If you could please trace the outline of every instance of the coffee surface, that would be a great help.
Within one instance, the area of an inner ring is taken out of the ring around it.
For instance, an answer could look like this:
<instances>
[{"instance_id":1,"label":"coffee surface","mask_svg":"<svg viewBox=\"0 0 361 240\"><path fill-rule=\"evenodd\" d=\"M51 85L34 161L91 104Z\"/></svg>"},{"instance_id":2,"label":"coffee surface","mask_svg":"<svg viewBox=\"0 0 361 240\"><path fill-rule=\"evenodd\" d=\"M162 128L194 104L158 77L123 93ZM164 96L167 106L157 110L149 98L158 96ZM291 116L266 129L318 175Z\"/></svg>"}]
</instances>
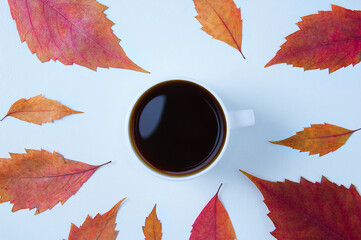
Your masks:
<instances>
[{"instance_id":1,"label":"coffee surface","mask_svg":"<svg viewBox=\"0 0 361 240\"><path fill-rule=\"evenodd\" d=\"M146 164L161 173L173 175L185 175L201 170L212 162L218 155L225 141L226 127L224 114L217 100L204 88L196 84L185 81L177 80L161 83L151 88L140 97L133 110L130 119L130 134L133 147Z\"/></svg>"}]
</instances>

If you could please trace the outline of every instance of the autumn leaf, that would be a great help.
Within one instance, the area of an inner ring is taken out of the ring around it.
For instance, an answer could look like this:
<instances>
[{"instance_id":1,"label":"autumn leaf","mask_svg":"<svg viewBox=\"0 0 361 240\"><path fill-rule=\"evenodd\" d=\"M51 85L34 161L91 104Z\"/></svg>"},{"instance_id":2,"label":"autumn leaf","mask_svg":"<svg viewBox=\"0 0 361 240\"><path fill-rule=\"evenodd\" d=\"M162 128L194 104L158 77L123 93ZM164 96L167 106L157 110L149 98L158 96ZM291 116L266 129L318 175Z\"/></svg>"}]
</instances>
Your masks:
<instances>
[{"instance_id":1,"label":"autumn leaf","mask_svg":"<svg viewBox=\"0 0 361 240\"><path fill-rule=\"evenodd\" d=\"M361 231L361 198L355 187L352 184L349 189L343 186L339 186L331 182L323 176L321 183L313 183L303 178L297 183L287 180L284 182L271 182L260 179L240 170L243 173L254 183L261 192L264 197L264 201L270 211L268 215L273 222L276 228L271 234L279 240L287 240L291 239L306 240L311 240L322 239L333 240L360 239Z\"/></svg>"},{"instance_id":2,"label":"autumn leaf","mask_svg":"<svg viewBox=\"0 0 361 240\"><path fill-rule=\"evenodd\" d=\"M11 159L0 159L0 203L9 202L13 204L12 212L27 208L30 209L36 208L36 214L52 208L59 202L64 205L65 201L76 193L79 189L92 175L97 169L106 164L96 166L66 159L56 152L50 153L44 150L39 151L27 149L25 154L20 154L10 153Z\"/></svg>"},{"instance_id":3,"label":"autumn leaf","mask_svg":"<svg viewBox=\"0 0 361 240\"><path fill-rule=\"evenodd\" d=\"M324 69L328 68L330 73L347 66L351 64L355 65L361 61L361 11L352 11L332 4L332 11L321 11L316 14L302 17L302 21L297 24L300 30L286 37L286 41L273 59L267 63L265 67L280 63L284 63L291 64L295 67L302 67L306 70L317 69Z\"/></svg>"},{"instance_id":4,"label":"autumn leaf","mask_svg":"<svg viewBox=\"0 0 361 240\"><path fill-rule=\"evenodd\" d=\"M93 220L88 214L86 219L83 224L79 228L75 225L71 223L71 228L68 240L78 240L82 239L91 240L115 240L119 232L115 230L116 223L115 222L118 210L120 206L124 199L120 200L114 207L103 215L97 214Z\"/></svg>"},{"instance_id":5,"label":"autumn leaf","mask_svg":"<svg viewBox=\"0 0 361 240\"><path fill-rule=\"evenodd\" d=\"M21 120L40 125L47 122L52 122L65 116L72 114L77 114L83 112L75 111L65 106L54 100L52 100L42 97L42 95L38 95L27 100L23 98L15 102L11 107L7 114L2 120L8 116L11 116Z\"/></svg>"},{"instance_id":6,"label":"autumn leaf","mask_svg":"<svg viewBox=\"0 0 361 240\"><path fill-rule=\"evenodd\" d=\"M241 13L239 7L238 9L233 0L194 0L195 8L198 14L196 17L202 26L202 30L216 39L224 42L238 50L242 54L243 58L245 58L241 50L242 40L242 24Z\"/></svg>"},{"instance_id":7,"label":"autumn leaf","mask_svg":"<svg viewBox=\"0 0 361 240\"><path fill-rule=\"evenodd\" d=\"M326 124L314 124L309 127L303 129L305 130L295 133L297 134L286 139L279 141L271 141L271 143L287 146L296 149L300 150L302 152L309 152L310 155L315 154L319 154L320 157L331 152L335 151L346 143L346 142L353 133L361 129L351 130L325 123Z\"/></svg>"},{"instance_id":8,"label":"autumn leaf","mask_svg":"<svg viewBox=\"0 0 361 240\"><path fill-rule=\"evenodd\" d=\"M193 228L191 232L190 240L235 240L236 236L230 219L228 214L218 196L219 191L222 185L221 185L215 195L208 203L199 215L193 224Z\"/></svg>"},{"instance_id":9,"label":"autumn leaf","mask_svg":"<svg viewBox=\"0 0 361 240\"><path fill-rule=\"evenodd\" d=\"M145 221L145 226L142 227L145 238L145 240L161 240L162 238L162 225L160 221L157 217L156 210L156 204L153 209Z\"/></svg>"},{"instance_id":10,"label":"autumn leaf","mask_svg":"<svg viewBox=\"0 0 361 240\"><path fill-rule=\"evenodd\" d=\"M109 20L103 12L108 8L94 0L66 0L62 1L52 0L8 0L12 16L16 23L20 38L22 42L26 41L31 52L36 54L41 62L45 62L51 59L55 61L58 60L66 65L71 65L74 63L94 70L98 67L107 68L120 68L133 70L143 72L148 72L132 62L127 56L119 44L120 40L116 37L111 28L114 23Z\"/></svg>"}]
</instances>

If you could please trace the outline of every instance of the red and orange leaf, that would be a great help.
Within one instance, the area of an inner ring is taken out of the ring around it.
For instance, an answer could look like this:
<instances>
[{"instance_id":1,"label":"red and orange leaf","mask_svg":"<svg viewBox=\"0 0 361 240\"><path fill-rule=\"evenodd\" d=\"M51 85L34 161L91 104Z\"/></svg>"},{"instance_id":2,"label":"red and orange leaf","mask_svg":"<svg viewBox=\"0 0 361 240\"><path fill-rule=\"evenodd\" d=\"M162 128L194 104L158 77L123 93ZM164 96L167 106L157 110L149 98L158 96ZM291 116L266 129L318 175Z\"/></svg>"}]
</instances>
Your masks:
<instances>
[{"instance_id":1,"label":"red and orange leaf","mask_svg":"<svg viewBox=\"0 0 361 240\"><path fill-rule=\"evenodd\" d=\"M128 69L143 72L147 72L132 62L126 55L124 51L119 44L120 40L116 37L111 28L113 24L106 16L103 12L108 8L94 0L8 0L12 16L16 23L20 38L22 42L26 41L31 52L36 54L41 62L45 62L51 59L55 61L58 60L66 65L71 65L74 63L94 70L98 67L106 68L110 67Z\"/></svg>"},{"instance_id":2,"label":"red and orange leaf","mask_svg":"<svg viewBox=\"0 0 361 240\"><path fill-rule=\"evenodd\" d=\"M352 11L332 4L332 11L321 11L316 14L303 17L301 22L297 23L300 30L286 37L286 41L276 55L265 67L280 63L284 63L291 64L295 67L302 67L306 70L317 69L324 69L328 68L330 73L347 66L351 64L355 65L361 61L361 11Z\"/></svg>"},{"instance_id":3,"label":"red and orange leaf","mask_svg":"<svg viewBox=\"0 0 361 240\"><path fill-rule=\"evenodd\" d=\"M270 211L268 215L273 222L276 228L271 234L279 240L284 240L295 239L302 240L325 239L329 240L356 239L360 239L361 233L361 197L353 185L348 189L343 186L339 186L331 182L323 176L321 183L313 183L303 178L297 183L287 180L284 182L272 182L263 180L241 171L254 183L261 192L264 197L264 201Z\"/></svg>"},{"instance_id":4,"label":"red and orange leaf","mask_svg":"<svg viewBox=\"0 0 361 240\"><path fill-rule=\"evenodd\" d=\"M25 154L18 154L10 153L11 159L0 159L0 203L9 202L13 204L12 212L22 209L31 209L36 208L36 214L52 208L60 202L63 204L73 195L78 191L81 186L85 183L100 166L89 165L84 163L66 159L56 152L50 153L44 150L39 151L27 149Z\"/></svg>"},{"instance_id":5,"label":"red and orange leaf","mask_svg":"<svg viewBox=\"0 0 361 240\"><path fill-rule=\"evenodd\" d=\"M198 14L196 17L202 26L202 30L214 38L222 41L233 47L239 51L242 55L244 57L241 50L242 42L242 22L240 8L238 8L232 0L193 0L195 5L196 10Z\"/></svg>"},{"instance_id":6,"label":"red and orange leaf","mask_svg":"<svg viewBox=\"0 0 361 240\"><path fill-rule=\"evenodd\" d=\"M305 130L295 133L297 134L286 139L279 141L271 141L271 143L287 146L296 149L300 150L302 152L309 152L310 155L315 154L319 154L319 157L334 151L343 146L352 134L361 129L353 130L349 130L344 128L329 124L325 123L326 124L314 124L309 127L303 129Z\"/></svg>"},{"instance_id":7,"label":"red and orange leaf","mask_svg":"<svg viewBox=\"0 0 361 240\"><path fill-rule=\"evenodd\" d=\"M153 209L145 221L145 226L142 227L145 238L145 240L161 240L162 238L162 225L160 221L157 217L156 210L156 204Z\"/></svg>"},{"instance_id":8,"label":"red and orange leaf","mask_svg":"<svg viewBox=\"0 0 361 240\"><path fill-rule=\"evenodd\" d=\"M192 231L191 232L190 240L233 240L237 239L230 218L221 201L219 200L218 195L220 187L215 195L208 203L194 222Z\"/></svg>"},{"instance_id":9,"label":"red and orange leaf","mask_svg":"<svg viewBox=\"0 0 361 240\"><path fill-rule=\"evenodd\" d=\"M20 120L26 121L30 123L34 123L40 125L47 122L52 122L63 117L68 115L81 113L83 112L75 111L65 106L54 100L52 100L42 97L42 95L38 95L27 100L23 98L15 102L10 108L7 114L2 120L8 116L14 117Z\"/></svg>"},{"instance_id":10,"label":"red and orange leaf","mask_svg":"<svg viewBox=\"0 0 361 240\"><path fill-rule=\"evenodd\" d=\"M124 199L120 200L113 208L103 215L97 214L93 220L88 214L86 219L83 224L78 228L76 225L72 224L68 239L69 240L78 240L82 239L91 240L115 240L119 232L115 230L116 224L115 222L118 210L120 206Z\"/></svg>"}]
</instances>

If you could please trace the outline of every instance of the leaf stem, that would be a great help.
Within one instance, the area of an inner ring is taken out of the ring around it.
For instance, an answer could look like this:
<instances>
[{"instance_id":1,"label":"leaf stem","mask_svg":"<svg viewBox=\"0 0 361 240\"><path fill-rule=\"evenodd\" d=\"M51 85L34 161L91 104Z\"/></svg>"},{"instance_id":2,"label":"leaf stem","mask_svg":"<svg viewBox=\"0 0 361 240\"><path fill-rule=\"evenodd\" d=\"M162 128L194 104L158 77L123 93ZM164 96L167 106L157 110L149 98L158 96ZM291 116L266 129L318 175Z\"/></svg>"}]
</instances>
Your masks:
<instances>
[{"instance_id":1,"label":"leaf stem","mask_svg":"<svg viewBox=\"0 0 361 240\"><path fill-rule=\"evenodd\" d=\"M219 192L223 184L224 183L221 183L216 193L217 196Z\"/></svg>"},{"instance_id":2,"label":"leaf stem","mask_svg":"<svg viewBox=\"0 0 361 240\"><path fill-rule=\"evenodd\" d=\"M361 128L357 128L359 129L354 130L354 132L361 130Z\"/></svg>"},{"instance_id":3,"label":"leaf stem","mask_svg":"<svg viewBox=\"0 0 361 240\"><path fill-rule=\"evenodd\" d=\"M113 161L109 161L107 162L102 164L97 167L99 168L108 164L112 162Z\"/></svg>"},{"instance_id":4,"label":"leaf stem","mask_svg":"<svg viewBox=\"0 0 361 240\"><path fill-rule=\"evenodd\" d=\"M241 50L240 52L241 54L244 59L246 59Z\"/></svg>"}]
</instances>

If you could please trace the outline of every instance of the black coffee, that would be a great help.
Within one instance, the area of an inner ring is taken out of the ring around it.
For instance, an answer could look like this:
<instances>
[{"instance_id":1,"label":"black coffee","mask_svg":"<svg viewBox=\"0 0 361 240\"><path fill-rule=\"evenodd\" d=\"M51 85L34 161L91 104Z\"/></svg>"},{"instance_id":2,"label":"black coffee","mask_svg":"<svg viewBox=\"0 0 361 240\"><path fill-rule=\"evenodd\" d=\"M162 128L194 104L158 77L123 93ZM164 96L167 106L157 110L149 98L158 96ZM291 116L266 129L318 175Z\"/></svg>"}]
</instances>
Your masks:
<instances>
[{"instance_id":1,"label":"black coffee","mask_svg":"<svg viewBox=\"0 0 361 240\"><path fill-rule=\"evenodd\" d=\"M161 173L168 175L178 175L182 176L197 172L208 166L218 155L224 144L226 132L225 116L219 103L207 90L200 86L190 82L179 80L174 80L161 83L151 88L142 95L135 105L130 118L130 136L133 147L142 160L152 168Z\"/></svg>"}]
</instances>

